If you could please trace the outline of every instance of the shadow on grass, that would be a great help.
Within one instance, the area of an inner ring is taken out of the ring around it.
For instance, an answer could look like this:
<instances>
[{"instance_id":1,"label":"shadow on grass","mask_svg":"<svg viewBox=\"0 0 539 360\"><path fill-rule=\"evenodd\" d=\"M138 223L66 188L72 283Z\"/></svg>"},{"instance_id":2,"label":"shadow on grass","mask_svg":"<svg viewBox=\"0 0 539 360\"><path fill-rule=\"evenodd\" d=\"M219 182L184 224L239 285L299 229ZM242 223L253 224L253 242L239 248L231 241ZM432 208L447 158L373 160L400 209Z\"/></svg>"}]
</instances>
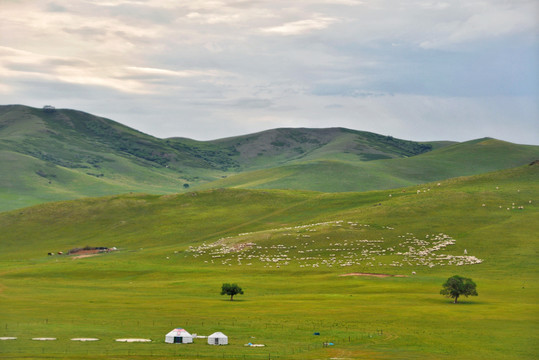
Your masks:
<instances>
[{"instance_id":1,"label":"shadow on grass","mask_svg":"<svg viewBox=\"0 0 539 360\"><path fill-rule=\"evenodd\" d=\"M456 305L454 306L464 305L468 306L475 305L485 305L489 303L481 301L476 301L470 300L472 301L461 300L463 301L459 300L456 304L452 301L454 300L446 301L448 300L440 300L435 302L441 304Z\"/></svg>"}]
</instances>

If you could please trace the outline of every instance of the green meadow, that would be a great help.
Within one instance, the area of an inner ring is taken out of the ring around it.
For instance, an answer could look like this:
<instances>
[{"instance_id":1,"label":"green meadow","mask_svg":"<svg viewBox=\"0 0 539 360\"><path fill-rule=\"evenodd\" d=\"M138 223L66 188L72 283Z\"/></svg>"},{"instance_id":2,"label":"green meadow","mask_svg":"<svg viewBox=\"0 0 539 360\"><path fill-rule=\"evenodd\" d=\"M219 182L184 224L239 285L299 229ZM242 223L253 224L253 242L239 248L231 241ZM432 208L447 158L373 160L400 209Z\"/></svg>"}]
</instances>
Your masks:
<instances>
[{"instance_id":1,"label":"green meadow","mask_svg":"<svg viewBox=\"0 0 539 360\"><path fill-rule=\"evenodd\" d=\"M7 359L159 359L178 358L237 359L535 359L538 352L539 292L537 257L539 226L539 164L391 190L356 193L326 193L303 191L226 189L192 192L176 195L150 195L132 194L43 204L0 214L0 337L18 337L0 342L0 357ZM439 294L442 282L454 274L473 278L480 296L460 299L458 305ZM164 335L177 326L203 336L219 330L229 336L228 346L209 346L203 338L191 344L165 344ZM117 247L116 251L83 258L48 254L86 246ZM239 283L245 293L232 300L219 294L222 283ZM151 338L151 343L116 343L119 338ZM359 273L393 275L385 277L342 275ZM95 342L75 342L70 338L100 338ZM39 337L54 337L56 341L34 341ZM266 345L262 347L243 346L249 343Z\"/></svg>"}]
</instances>

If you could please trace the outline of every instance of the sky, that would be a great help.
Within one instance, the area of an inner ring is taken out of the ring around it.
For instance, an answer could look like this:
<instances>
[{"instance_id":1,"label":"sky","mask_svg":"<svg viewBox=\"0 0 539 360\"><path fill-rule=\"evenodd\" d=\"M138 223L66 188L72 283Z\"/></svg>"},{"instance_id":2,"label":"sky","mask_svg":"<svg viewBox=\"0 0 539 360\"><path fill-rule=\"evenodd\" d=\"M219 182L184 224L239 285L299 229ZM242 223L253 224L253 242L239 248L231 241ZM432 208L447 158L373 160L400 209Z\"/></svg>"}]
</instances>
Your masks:
<instances>
[{"instance_id":1,"label":"sky","mask_svg":"<svg viewBox=\"0 0 539 360\"><path fill-rule=\"evenodd\" d=\"M448 140L461 141L490 137L517 143L539 145L539 2L534 0L130 0L0 0L0 104L49 105L80 110L111 119L157 137L185 137L200 140L208 140L246 134L279 127L343 127L418 141Z\"/></svg>"}]
</instances>

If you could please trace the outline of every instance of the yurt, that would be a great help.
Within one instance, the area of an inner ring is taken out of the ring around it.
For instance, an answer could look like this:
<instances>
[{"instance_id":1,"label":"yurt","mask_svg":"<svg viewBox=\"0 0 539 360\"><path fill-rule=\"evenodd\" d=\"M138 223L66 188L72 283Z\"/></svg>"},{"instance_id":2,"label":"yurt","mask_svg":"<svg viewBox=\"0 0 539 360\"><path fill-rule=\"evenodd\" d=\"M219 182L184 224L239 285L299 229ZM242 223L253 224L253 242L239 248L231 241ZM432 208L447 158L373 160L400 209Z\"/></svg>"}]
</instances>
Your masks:
<instances>
[{"instance_id":1,"label":"yurt","mask_svg":"<svg viewBox=\"0 0 539 360\"><path fill-rule=\"evenodd\" d=\"M193 336L183 328L176 328L168 333L165 338L165 342L168 343L193 343Z\"/></svg>"},{"instance_id":2,"label":"yurt","mask_svg":"<svg viewBox=\"0 0 539 360\"><path fill-rule=\"evenodd\" d=\"M227 345L228 343L228 337L224 334L220 332L216 332L208 336L208 344L213 345Z\"/></svg>"}]
</instances>

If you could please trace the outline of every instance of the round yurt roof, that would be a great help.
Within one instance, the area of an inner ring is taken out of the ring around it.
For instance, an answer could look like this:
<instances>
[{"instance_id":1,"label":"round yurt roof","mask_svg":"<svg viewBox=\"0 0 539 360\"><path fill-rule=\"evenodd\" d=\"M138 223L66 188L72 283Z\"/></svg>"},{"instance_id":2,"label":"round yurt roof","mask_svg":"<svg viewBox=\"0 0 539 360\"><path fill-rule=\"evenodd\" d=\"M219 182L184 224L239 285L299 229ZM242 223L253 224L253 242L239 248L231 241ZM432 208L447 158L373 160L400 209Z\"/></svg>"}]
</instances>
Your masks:
<instances>
[{"instance_id":1,"label":"round yurt roof","mask_svg":"<svg viewBox=\"0 0 539 360\"><path fill-rule=\"evenodd\" d=\"M176 328L168 333L167 336L184 337L192 337L192 335L184 329L182 328Z\"/></svg>"},{"instance_id":2,"label":"round yurt roof","mask_svg":"<svg viewBox=\"0 0 539 360\"><path fill-rule=\"evenodd\" d=\"M207 337L210 338L216 338L214 337L222 338L226 338L227 336L221 332L216 332Z\"/></svg>"}]
</instances>

